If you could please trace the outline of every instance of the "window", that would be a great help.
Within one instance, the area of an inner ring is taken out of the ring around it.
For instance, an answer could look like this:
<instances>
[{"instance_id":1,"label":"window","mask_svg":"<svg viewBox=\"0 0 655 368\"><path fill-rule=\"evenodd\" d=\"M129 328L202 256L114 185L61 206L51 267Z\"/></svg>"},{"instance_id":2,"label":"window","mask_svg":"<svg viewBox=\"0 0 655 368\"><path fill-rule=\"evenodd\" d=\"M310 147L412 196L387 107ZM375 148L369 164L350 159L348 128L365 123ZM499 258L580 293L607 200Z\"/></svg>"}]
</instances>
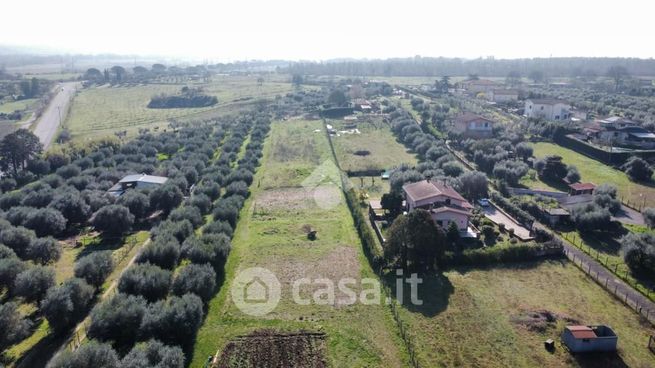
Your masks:
<instances>
[{"instance_id":1,"label":"window","mask_svg":"<svg viewBox=\"0 0 655 368\"><path fill-rule=\"evenodd\" d=\"M437 220L436 222L439 226L443 226L443 221L441 220Z\"/></svg>"},{"instance_id":2,"label":"window","mask_svg":"<svg viewBox=\"0 0 655 368\"><path fill-rule=\"evenodd\" d=\"M541 105L540 110L544 110L544 106L542 106Z\"/></svg>"},{"instance_id":3,"label":"window","mask_svg":"<svg viewBox=\"0 0 655 368\"><path fill-rule=\"evenodd\" d=\"M559 120L559 117L561 116L557 115L555 116L555 120Z\"/></svg>"}]
</instances>

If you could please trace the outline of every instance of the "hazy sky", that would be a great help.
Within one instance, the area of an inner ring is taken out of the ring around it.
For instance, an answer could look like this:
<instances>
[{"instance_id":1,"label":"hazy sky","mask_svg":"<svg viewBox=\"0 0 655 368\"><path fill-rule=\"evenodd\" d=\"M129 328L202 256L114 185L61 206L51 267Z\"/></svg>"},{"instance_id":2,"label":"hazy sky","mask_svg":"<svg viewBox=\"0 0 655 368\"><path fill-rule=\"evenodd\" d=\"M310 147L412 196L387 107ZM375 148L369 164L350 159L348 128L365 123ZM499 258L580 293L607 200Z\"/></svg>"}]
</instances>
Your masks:
<instances>
[{"instance_id":1,"label":"hazy sky","mask_svg":"<svg viewBox=\"0 0 655 368\"><path fill-rule=\"evenodd\" d=\"M0 44L42 46L86 53L155 54L218 61L253 59L278 59L376 58L421 56L453 56L471 58L493 55L498 58L564 56L614 56L655 57L654 2L649 0L595 1L567 0L532 1L528 0L434 0L430 1L310 0L229 1L215 0L154 1L148 0L17 0L3 2L0 8L3 15L0 24Z\"/></svg>"}]
</instances>

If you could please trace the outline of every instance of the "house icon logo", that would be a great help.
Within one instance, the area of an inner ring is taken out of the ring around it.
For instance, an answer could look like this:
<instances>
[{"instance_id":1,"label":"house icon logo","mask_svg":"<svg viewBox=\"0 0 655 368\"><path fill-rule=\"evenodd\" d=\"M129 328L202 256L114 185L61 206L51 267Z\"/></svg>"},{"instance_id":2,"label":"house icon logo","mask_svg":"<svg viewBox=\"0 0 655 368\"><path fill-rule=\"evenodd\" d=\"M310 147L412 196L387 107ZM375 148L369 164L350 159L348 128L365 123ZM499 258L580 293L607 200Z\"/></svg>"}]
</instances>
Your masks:
<instances>
[{"instance_id":1,"label":"house icon logo","mask_svg":"<svg viewBox=\"0 0 655 368\"><path fill-rule=\"evenodd\" d=\"M279 281L275 275L269 270L261 267L254 267L240 271L236 277L231 287L231 293L232 299L239 310L246 314L253 316L262 316L267 314L274 310L279 302L281 297L281 286Z\"/></svg>"},{"instance_id":2,"label":"house icon logo","mask_svg":"<svg viewBox=\"0 0 655 368\"><path fill-rule=\"evenodd\" d=\"M342 198L342 189L348 190L351 186L349 179L345 175L335 164L332 160L326 160L311 173L301 184L307 192L311 192L315 202L320 208L328 210L337 206L340 202ZM344 184L348 187L343 188Z\"/></svg>"}]
</instances>

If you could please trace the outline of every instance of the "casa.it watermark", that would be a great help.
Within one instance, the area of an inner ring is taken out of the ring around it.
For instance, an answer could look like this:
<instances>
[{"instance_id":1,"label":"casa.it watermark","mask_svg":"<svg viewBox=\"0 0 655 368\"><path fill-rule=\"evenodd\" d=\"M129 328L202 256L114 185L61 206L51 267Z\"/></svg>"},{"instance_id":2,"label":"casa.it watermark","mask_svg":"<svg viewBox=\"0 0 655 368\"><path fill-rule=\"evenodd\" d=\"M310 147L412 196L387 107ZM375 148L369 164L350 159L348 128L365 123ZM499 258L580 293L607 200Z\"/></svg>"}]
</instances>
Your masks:
<instances>
[{"instance_id":1,"label":"casa.it watermark","mask_svg":"<svg viewBox=\"0 0 655 368\"><path fill-rule=\"evenodd\" d=\"M294 280L286 287L290 290L283 290L282 285L274 273L265 268L255 267L243 270L238 274L231 286L231 293L232 299L237 308L247 315L256 316L264 316L274 311L282 298L282 294L289 296L291 301L298 305L332 305L345 306L357 304L366 305L374 305L389 304L393 301L390 296L383 297L384 288L377 278L362 278L344 277L337 280L326 278L315 278L305 277ZM394 282L395 289L394 296L396 301L404 303L406 287L409 287L409 304L420 306L423 302L418 295L418 287L423 281L415 272L406 277L402 269L398 269L395 273L396 278Z\"/></svg>"}]
</instances>

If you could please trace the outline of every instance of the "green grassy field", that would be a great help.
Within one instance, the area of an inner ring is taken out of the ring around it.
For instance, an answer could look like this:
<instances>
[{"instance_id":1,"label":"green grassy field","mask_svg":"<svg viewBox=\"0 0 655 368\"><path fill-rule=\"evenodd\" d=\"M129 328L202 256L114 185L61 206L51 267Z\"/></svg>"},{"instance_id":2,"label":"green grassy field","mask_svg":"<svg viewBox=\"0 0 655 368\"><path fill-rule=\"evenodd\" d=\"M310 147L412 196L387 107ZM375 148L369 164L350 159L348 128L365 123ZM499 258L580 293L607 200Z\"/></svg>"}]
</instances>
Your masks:
<instances>
[{"instance_id":1,"label":"green grassy field","mask_svg":"<svg viewBox=\"0 0 655 368\"><path fill-rule=\"evenodd\" d=\"M17 110L21 111L29 109L33 107L38 101L38 99L26 99L17 101L9 102L4 103L0 104L0 113L11 113Z\"/></svg>"},{"instance_id":2,"label":"green grassy field","mask_svg":"<svg viewBox=\"0 0 655 368\"><path fill-rule=\"evenodd\" d=\"M444 276L424 280L426 289L418 289L425 305L418 307L405 307L401 309L401 317L408 325L417 347L421 366L432 367L642 367L651 366L653 357L647 348L648 336L655 331L639 319L638 315L616 300L573 265L565 261L547 261L542 263L518 264L478 270L463 269L446 272ZM569 354L561 344L559 335L566 324L607 324L615 330L619 337L619 356L597 359L587 359ZM556 340L556 350L551 354L544 349L543 342L549 338ZM547 311L556 317L551 324L533 317L541 313L544 317Z\"/></svg>"},{"instance_id":3,"label":"green grassy field","mask_svg":"<svg viewBox=\"0 0 655 368\"><path fill-rule=\"evenodd\" d=\"M196 116L201 117L203 113L211 111L222 111L227 112L238 111L240 106L252 103L261 98L271 99L278 95L283 95L292 90L290 82L268 81L259 86L255 77L214 76L210 83L177 84L157 84L111 87L106 85L82 90L75 98L66 122L67 127L75 140L109 135L118 130L135 131L139 128L160 126L163 130L170 119L189 118ZM206 93L217 97L220 102L212 107L180 109L148 109L147 105L152 96L164 93L177 94L184 85L203 88Z\"/></svg>"},{"instance_id":4,"label":"green grassy field","mask_svg":"<svg viewBox=\"0 0 655 368\"><path fill-rule=\"evenodd\" d=\"M338 137L333 135L332 140L341 169L346 171L385 170L406 163L414 166L418 162L415 154L411 153L400 143L396 139L390 129L390 124L383 122L381 118L371 117L364 120L357 121L355 125L361 134L340 133ZM342 120L330 120L329 124L339 131L343 130L346 122ZM354 154L358 151L368 151L369 153L363 156Z\"/></svg>"},{"instance_id":5,"label":"green grassy field","mask_svg":"<svg viewBox=\"0 0 655 368\"><path fill-rule=\"evenodd\" d=\"M651 207L655 206L655 187L645 185L631 181L626 174L622 172L593 159L589 158L574 151L554 144L541 142L534 144L534 156L538 158L555 154L563 157L563 161L568 165L575 165L579 170L582 182L592 182L598 185L605 183L610 183L617 187L619 195L624 201L628 201L636 206L641 206L645 203L646 207ZM531 187L538 187L545 188L549 185L534 181L529 181L524 183Z\"/></svg>"},{"instance_id":6,"label":"green grassy field","mask_svg":"<svg viewBox=\"0 0 655 368\"><path fill-rule=\"evenodd\" d=\"M219 293L209 304L208 316L198 335L191 367L202 367L208 356L214 354L233 338L263 328L271 328L282 331L304 330L326 332L326 360L330 367L405 367L407 358L388 308L382 305L341 304L338 291L335 304L321 305L298 305L293 302L290 291L292 282L301 277L338 279L348 276L358 280L364 277L375 277L367 262L342 194L337 187L328 185L312 186L310 191L298 186L318 167L332 160L325 132L314 133L315 129L323 129L320 121L290 121L274 123L270 135L265 144L263 162L256 175L251 194L242 211L233 242L233 247L226 266L226 281ZM272 271L282 284L282 298L276 309L268 315L259 318L244 314L234 304L230 295L231 282L240 270L255 266L264 267ZM317 230L318 238L311 242L302 229L305 224ZM317 198L327 199L335 205L329 208L317 205ZM304 295L312 291L302 289Z\"/></svg>"}]
</instances>

